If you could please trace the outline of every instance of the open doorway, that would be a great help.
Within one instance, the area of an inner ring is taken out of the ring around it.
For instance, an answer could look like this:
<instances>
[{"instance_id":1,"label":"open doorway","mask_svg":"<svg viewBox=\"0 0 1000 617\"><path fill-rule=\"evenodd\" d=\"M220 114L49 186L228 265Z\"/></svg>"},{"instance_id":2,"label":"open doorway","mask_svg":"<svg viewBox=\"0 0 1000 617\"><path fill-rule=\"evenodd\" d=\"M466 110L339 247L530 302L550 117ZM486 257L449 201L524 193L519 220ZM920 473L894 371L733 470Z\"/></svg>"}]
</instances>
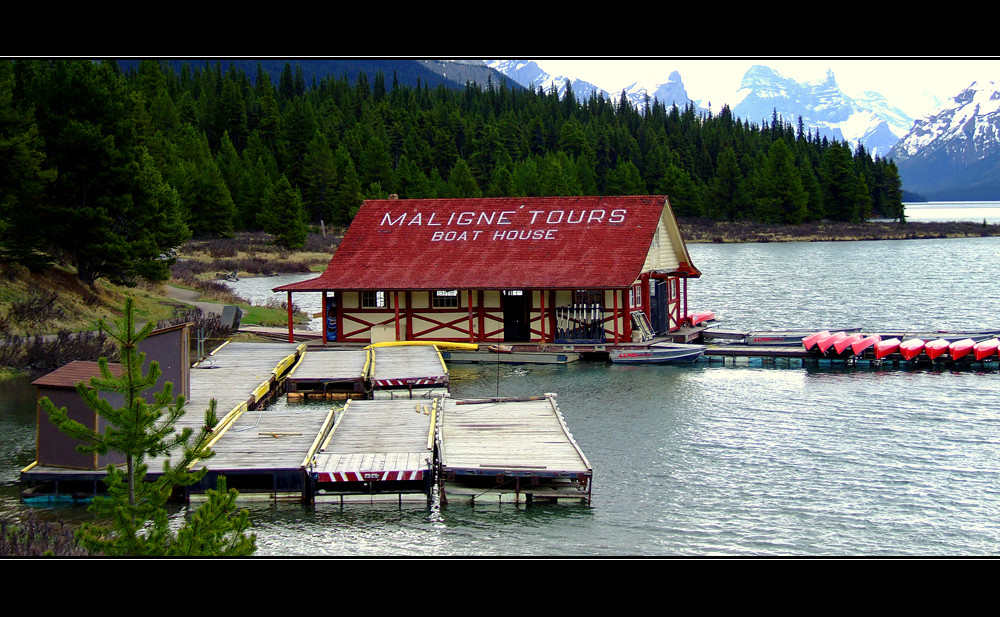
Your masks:
<instances>
[{"instance_id":1,"label":"open doorway","mask_svg":"<svg viewBox=\"0 0 1000 617\"><path fill-rule=\"evenodd\" d=\"M530 341L530 307L531 293L520 290L506 290L503 295L504 342L525 342Z\"/></svg>"}]
</instances>

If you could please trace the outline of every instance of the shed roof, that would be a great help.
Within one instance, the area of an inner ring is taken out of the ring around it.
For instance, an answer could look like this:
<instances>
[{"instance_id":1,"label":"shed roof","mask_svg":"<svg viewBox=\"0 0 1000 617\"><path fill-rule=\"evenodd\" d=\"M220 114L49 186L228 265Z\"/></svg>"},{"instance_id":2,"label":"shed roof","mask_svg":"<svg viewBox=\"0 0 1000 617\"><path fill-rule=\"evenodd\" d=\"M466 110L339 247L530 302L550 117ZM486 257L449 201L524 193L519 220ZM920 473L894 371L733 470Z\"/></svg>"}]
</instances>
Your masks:
<instances>
[{"instance_id":1,"label":"shed roof","mask_svg":"<svg viewBox=\"0 0 1000 617\"><path fill-rule=\"evenodd\" d=\"M701 276L692 264L666 196L600 196L591 197L376 200L364 202L323 274L314 279L277 287L276 291L365 290L620 288L630 285L645 271L675 272L685 276Z\"/></svg>"},{"instance_id":2,"label":"shed roof","mask_svg":"<svg viewBox=\"0 0 1000 617\"><path fill-rule=\"evenodd\" d=\"M92 361L73 361L33 381L32 385L41 387L74 389L78 383L83 382L89 386L91 377L101 377L99 363ZM108 368L114 376L121 376L124 369L119 363L109 363Z\"/></svg>"}]
</instances>

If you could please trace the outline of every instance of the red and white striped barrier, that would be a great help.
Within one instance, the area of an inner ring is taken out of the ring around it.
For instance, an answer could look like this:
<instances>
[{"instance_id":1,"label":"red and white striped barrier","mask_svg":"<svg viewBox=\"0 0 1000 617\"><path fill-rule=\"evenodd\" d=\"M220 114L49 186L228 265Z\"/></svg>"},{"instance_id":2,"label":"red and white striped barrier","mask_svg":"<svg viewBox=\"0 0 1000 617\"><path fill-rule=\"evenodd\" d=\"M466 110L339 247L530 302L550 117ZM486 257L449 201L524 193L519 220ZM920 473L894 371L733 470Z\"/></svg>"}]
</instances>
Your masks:
<instances>
[{"instance_id":1,"label":"red and white striped barrier","mask_svg":"<svg viewBox=\"0 0 1000 617\"><path fill-rule=\"evenodd\" d=\"M321 472L317 474L317 481L325 483L336 482L361 482L384 481L419 481L424 479L424 470L412 470L410 471L355 472Z\"/></svg>"}]
</instances>

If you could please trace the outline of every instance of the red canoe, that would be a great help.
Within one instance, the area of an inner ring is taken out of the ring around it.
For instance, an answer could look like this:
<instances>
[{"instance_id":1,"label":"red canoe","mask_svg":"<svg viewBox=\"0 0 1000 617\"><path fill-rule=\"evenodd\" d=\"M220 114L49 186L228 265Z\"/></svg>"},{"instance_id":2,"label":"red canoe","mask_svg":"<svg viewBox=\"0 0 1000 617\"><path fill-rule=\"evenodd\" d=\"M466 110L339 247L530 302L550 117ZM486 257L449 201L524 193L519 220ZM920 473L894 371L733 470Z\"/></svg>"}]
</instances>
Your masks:
<instances>
[{"instance_id":1,"label":"red canoe","mask_svg":"<svg viewBox=\"0 0 1000 617\"><path fill-rule=\"evenodd\" d=\"M958 360L972 352L975 345L975 341L969 338L968 338L953 342L948 346L948 353L952 360Z\"/></svg>"},{"instance_id":2,"label":"red canoe","mask_svg":"<svg viewBox=\"0 0 1000 617\"><path fill-rule=\"evenodd\" d=\"M922 352L925 346L925 342L921 339L909 339L899 344L899 352L905 360L911 360Z\"/></svg>"},{"instance_id":3,"label":"red canoe","mask_svg":"<svg viewBox=\"0 0 1000 617\"><path fill-rule=\"evenodd\" d=\"M711 311L705 311L701 312L691 313L689 316L690 321L692 326L698 325L700 323L706 321L710 321L715 319L715 314Z\"/></svg>"},{"instance_id":4,"label":"red canoe","mask_svg":"<svg viewBox=\"0 0 1000 617\"><path fill-rule=\"evenodd\" d=\"M852 343L851 347L852 351L855 356L860 356L866 348L872 347L881 341L881 335L870 335Z\"/></svg>"},{"instance_id":5,"label":"red canoe","mask_svg":"<svg viewBox=\"0 0 1000 617\"><path fill-rule=\"evenodd\" d=\"M802 339L803 346L806 351L809 351L812 347L816 345L820 339L830 336L830 332L825 330L808 336Z\"/></svg>"},{"instance_id":6,"label":"red canoe","mask_svg":"<svg viewBox=\"0 0 1000 617\"><path fill-rule=\"evenodd\" d=\"M976 360L981 360L990 356L998 352L998 348L1000 348L1000 339L995 338L988 340L979 342L974 345L973 349Z\"/></svg>"},{"instance_id":7,"label":"red canoe","mask_svg":"<svg viewBox=\"0 0 1000 617\"><path fill-rule=\"evenodd\" d=\"M949 348L950 342L945 339L936 339L925 344L924 351L931 360L935 359L947 352Z\"/></svg>"},{"instance_id":8,"label":"red canoe","mask_svg":"<svg viewBox=\"0 0 1000 617\"><path fill-rule=\"evenodd\" d=\"M821 353L826 353L826 351L838 341L847 337L846 332L836 332L838 333L831 334L818 340L817 345L818 348Z\"/></svg>"},{"instance_id":9,"label":"red canoe","mask_svg":"<svg viewBox=\"0 0 1000 617\"><path fill-rule=\"evenodd\" d=\"M834 348L837 354L841 354L855 343L861 341L863 337L861 334L853 334L834 342Z\"/></svg>"},{"instance_id":10,"label":"red canoe","mask_svg":"<svg viewBox=\"0 0 1000 617\"><path fill-rule=\"evenodd\" d=\"M875 355L876 359L881 359L890 354L897 352L901 343L899 338L892 338L876 343L875 346Z\"/></svg>"}]
</instances>

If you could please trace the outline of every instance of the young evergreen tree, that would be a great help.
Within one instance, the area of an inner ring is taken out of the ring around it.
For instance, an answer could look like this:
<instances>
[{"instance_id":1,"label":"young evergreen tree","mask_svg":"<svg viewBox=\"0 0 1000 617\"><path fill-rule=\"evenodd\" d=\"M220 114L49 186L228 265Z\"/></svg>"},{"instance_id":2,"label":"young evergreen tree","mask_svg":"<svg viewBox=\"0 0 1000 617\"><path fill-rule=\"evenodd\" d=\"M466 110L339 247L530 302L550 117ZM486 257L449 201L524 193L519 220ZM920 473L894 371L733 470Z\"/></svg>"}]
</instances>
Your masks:
<instances>
[{"instance_id":1,"label":"young evergreen tree","mask_svg":"<svg viewBox=\"0 0 1000 617\"><path fill-rule=\"evenodd\" d=\"M268 204L265 210L260 213L260 223L264 231L272 235L276 244L289 249L296 250L304 247L308 232L301 198L297 189L293 188L286 176L281 176L275 184L269 195Z\"/></svg>"},{"instance_id":2,"label":"young evergreen tree","mask_svg":"<svg viewBox=\"0 0 1000 617\"><path fill-rule=\"evenodd\" d=\"M79 541L88 550L110 556L250 555L256 550L256 535L249 532L248 512L235 509L237 491L226 488L224 477L219 479L216 490L207 491L208 501L176 531L171 528L166 505L174 487L190 486L205 477L208 469L192 470L194 463L210 458L213 454L208 445L217 421L214 398L205 413L203 426L197 434L189 427L175 433L177 423L186 412L184 396L173 396L173 383L165 382L150 404L145 397L156 385L162 373L156 361L151 361L144 374L145 354L138 351L138 344L152 332L155 325L152 321L137 332L132 298L126 298L123 317L110 329L102 319L98 325L119 345L121 372L116 376L105 357L99 360L101 376L77 385L77 391L86 405L106 420L107 428L102 433L69 418L66 407L58 408L45 396L38 403L62 432L81 441L78 451L103 454L113 451L125 456L125 469L111 464L107 469L107 496L96 496L90 510L100 517L100 522L83 524L77 533ZM162 473L153 480L147 480L147 460L164 457ZM100 393L116 393L122 402L122 407L114 407Z\"/></svg>"}]
</instances>

